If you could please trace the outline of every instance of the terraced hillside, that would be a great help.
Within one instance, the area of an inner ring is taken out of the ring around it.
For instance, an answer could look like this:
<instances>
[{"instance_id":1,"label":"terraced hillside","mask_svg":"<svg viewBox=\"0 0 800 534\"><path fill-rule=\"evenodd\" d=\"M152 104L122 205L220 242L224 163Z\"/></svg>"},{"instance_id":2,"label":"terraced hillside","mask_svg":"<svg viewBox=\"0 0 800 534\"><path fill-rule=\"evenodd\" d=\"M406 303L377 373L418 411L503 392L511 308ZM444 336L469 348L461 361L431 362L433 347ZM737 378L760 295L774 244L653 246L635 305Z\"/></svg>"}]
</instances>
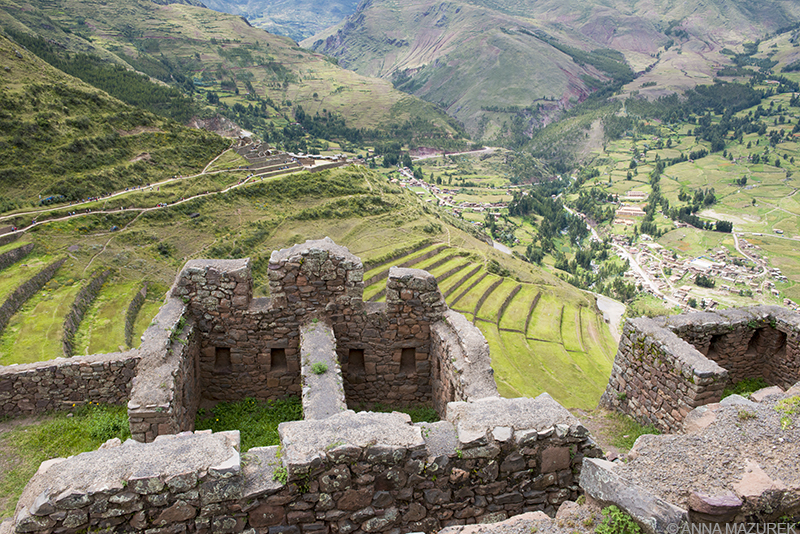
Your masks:
<instances>
[{"instance_id":1,"label":"terraced hillside","mask_svg":"<svg viewBox=\"0 0 800 534\"><path fill-rule=\"evenodd\" d=\"M490 272L485 268L483 259L465 250L435 242L376 265L366 265L364 299L375 302L385 300L385 282L390 266L398 266L425 269L434 275L449 306L462 313L480 329L489 342L496 381L501 394L507 397L533 396L546 391L567 407L592 408L596 405L607 381L616 347L608 328L596 312L594 298L570 289L519 282Z\"/></svg>"},{"instance_id":2,"label":"terraced hillside","mask_svg":"<svg viewBox=\"0 0 800 534\"><path fill-rule=\"evenodd\" d=\"M35 292L10 319L9 323L0 333L0 365L36 362L62 355L62 340L65 322L78 292L89 283L91 276L80 277L75 269L75 262L70 258L40 290ZM130 348L125 341L126 311L141 285L138 281L127 278L117 273L108 279L87 311L75 338L74 354L105 353ZM51 264L60 255L37 244L30 254L0 271L0 305L6 303L15 290ZM133 346L138 346L139 338L160 306L164 288L153 285L138 313L131 316ZM5 253L26 245L26 238L0 248L0 253Z\"/></svg>"}]
</instances>

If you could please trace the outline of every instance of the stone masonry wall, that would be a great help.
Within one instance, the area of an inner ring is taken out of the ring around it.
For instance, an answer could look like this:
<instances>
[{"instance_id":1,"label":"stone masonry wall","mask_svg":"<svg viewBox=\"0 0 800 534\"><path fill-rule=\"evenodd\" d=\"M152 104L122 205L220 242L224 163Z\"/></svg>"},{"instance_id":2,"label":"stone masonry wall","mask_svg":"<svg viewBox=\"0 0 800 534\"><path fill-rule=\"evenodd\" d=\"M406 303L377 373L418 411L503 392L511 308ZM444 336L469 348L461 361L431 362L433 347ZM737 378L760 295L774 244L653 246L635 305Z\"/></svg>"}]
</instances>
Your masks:
<instances>
[{"instance_id":1,"label":"stone masonry wall","mask_svg":"<svg viewBox=\"0 0 800 534\"><path fill-rule=\"evenodd\" d=\"M71 409L73 405L95 402L119 405L126 403L131 393L131 385L140 357L137 351L86 356L21 365L0 366L0 416L17 416L41 414L50 411Z\"/></svg>"},{"instance_id":2,"label":"stone masonry wall","mask_svg":"<svg viewBox=\"0 0 800 534\"><path fill-rule=\"evenodd\" d=\"M169 297L152 324L143 335L139 351L142 357L128 403L128 413L132 439L149 443L159 436L192 430L200 400L199 363L200 342L195 326L186 320L186 310L180 300Z\"/></svg>"},{"instance_id":3,"label":"stone masonry wall","mask_svg":"<svg viewBox=\"0 0 800 534\"><path fill-rule=\"evenodd\" d=\"M651 425L665 432L680 432L684 417L694 408L703 404L719 401L728 379L727 371L704 356L693 347L651 319L643 317L626 321L607 387L600 401L600 405L626 413L642 424Z\"/></svg>"},{"instance_id":4,"label":"stone masonry wall","mask_svg":"<svg viewBox=\"0 0 800 534\"><path fill-rule=\"evenodd\" d=\"M2 270L11 265L12 265L26 256L34 249L34 243L30 243L8 251L0 255L0 270Z\"/></svg>"},{"instance_id":5,"label":"stone masonry wall","mask_svg":"<svg viewBox=\"0 0 800 534\"><path fill-rule=\"evenodd\" d=\"M158 437L153 443L110 443L100 450L52 462L30 481L18 503L13 525L16 532L73 532L82 529L158 533L179 532L267 534L333 532L348 534L384 532L436 531L445 526L497 521L525 511L543 510L551 514L563 501L576 498L582 458L600 456L584 427L546 394L534 399L487 399L469 403L450 403L447 422L412 425L407 416L397 413L387 414L343 412L321 420L284 423L280 428L282 443L280 457L276 447L255 448L239 457L237 432L214 434L200 432Z\"/></svg>"},{"instance_id":6,"label":"stone masonry wall","mask_svg":"<svg viewBox=\"0 0 800 534\"><path fill-rule=\"evenodd\" d=\"M436 322L431 328L432 332L431 353L434 366L432 373L432 383L434 394L434 407L440 415L444 414L448 403L454 401L471 401L482 398L499 396L493 374L488 344L479 330L460 313L449 310L444 314L443 321Z\"/></svg>"},{"instance_id":7,"label":"stone masonry wall","mask_svg":"<svg viewBox=\"0 0 800 534\"><path fill-rule=\"evenodd\" d=\"M728 371L730 383L736 383L745 378L762 377L772 385L779 385L785 389L800 380L800 316L783 308L772 306L757 306L746 308L732 309L711 313L700 313L675 316L663 321L663 325Z\"/></svg>"},{"instance_id":8,"label":"stone masonry wall","mask_svg":"<svg viewBox=\"0 0 800 534\"><path fill-rule=\"evenodd\" d=\"M148 283L144 282L141 289L134 297L128 307L126 312L125 329L125 341L128 347L132 347L134 344L133 339L134 327L137 316L146 299Z\"/></svg>"},{"instance_id":9,"label":"stone masonry wall","mask_svg":"<svg viewBox=\"0 0 800 534\"><path fill-rule=\"evenodd\" d=\"M73 341L85 313L91 304L97 297L103 285L112 272L109 270L105 270L93 277L88 284L81 289L76 296L69 312L66 317L63 325L62 344L62 350L65 357L71 357L73 354Z\"/></svg>"},{"instance_id":10,"label":"stone masonry wall","mask_svg":"<svg viewBox=\"0 0 800 534\"><path fill-rule=\"evenodd\" d=\"M680 432L682 419L695 407L719 401L725 386L749 377L762 377L772 384L786 388L800 380L800 316L780 307L760 306L711 312L692 313L653 320L643 318L631 320L626 323L607 389L601 400L602 405L630 414L639 421L672 432Z\"/></svg>"},{"instance_id":11,"label":"stone masonry wall","mask_svg":"<svg viewBox=\"0 0 800 534\"><path fill-rule=\"evenodd\" d=\"M269 274L271 299L253 299L249 260L195 260L188 262L178 277L171 294L185 302L200 334L200 375L203 396L215 400L236 400L249 396L266 399L300 394L299 327L313 318L323 319L332 326L344 377L348 402L354 405L391 401L396 404L419 404L432 402L430 327L440 319L447 308L433 276L421 270L392 268L387 281L387 303L374 305L363 303L363 267L359 258L326 238L274 252L270 259Z\"/></svg>"}]
</instances>

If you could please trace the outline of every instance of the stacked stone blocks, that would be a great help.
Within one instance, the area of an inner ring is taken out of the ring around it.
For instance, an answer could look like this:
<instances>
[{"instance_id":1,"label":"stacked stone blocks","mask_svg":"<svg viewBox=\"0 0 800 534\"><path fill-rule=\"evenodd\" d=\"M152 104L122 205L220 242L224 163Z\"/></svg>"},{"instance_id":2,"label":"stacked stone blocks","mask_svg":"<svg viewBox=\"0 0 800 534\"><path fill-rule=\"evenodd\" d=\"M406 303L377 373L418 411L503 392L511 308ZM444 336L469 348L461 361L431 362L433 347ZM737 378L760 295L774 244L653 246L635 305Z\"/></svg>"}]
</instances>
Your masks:
<instances>
[{"instance_id":1,"label":"stacked stone blocks","mask_svg":"<svg viewBox=\"0 0 800 534\"><path fill-rule=\"evenodd\" d=\"M630 319L626 322L607 388L600 401L601 405L630 415L643 424L652 425L663 431L681 432L683 419L694 408L719 401L725 387L746 378L762 377L769 383L786 388L800 380L800 316L778 307L758 306L749 308L725 310L715 313L694 313L653 320L645 318Z\"/></svg>"}]
</instances>

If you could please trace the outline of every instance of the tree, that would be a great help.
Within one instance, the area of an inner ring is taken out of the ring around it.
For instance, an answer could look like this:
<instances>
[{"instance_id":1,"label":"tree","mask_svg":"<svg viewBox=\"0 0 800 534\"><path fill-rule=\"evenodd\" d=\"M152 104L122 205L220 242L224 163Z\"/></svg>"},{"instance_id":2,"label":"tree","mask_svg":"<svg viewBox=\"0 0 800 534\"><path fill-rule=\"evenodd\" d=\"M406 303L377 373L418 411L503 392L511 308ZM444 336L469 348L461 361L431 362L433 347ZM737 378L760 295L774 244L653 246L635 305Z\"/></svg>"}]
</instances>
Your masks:
<instances>
[{"instance_id":1,"label":"tree","mask_svg":"<svg viewBox=\"0 0 800 534\"><path fill-rule=\"evenodd\" d=\"M697 302L695 298L694 297L690 297L688 300L688 305L693 308L697 308Z\"/></svg>"}]
</instances>

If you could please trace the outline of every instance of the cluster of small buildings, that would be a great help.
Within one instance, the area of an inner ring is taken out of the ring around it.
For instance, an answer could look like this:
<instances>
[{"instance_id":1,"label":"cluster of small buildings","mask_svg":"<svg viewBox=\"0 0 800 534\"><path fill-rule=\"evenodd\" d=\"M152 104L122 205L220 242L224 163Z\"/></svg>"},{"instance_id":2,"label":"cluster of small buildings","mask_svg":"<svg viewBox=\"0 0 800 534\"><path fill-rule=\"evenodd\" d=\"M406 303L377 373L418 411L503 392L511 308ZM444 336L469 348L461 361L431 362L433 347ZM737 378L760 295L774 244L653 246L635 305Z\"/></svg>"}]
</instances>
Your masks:
<instances>
[{"instance_id":1,"label":"cluster of small buildings","mask_svg":"<svg viewBox=\"0 0 800 534\"><path fill-rule=\"evenodd\" d=\"M768 290L773 297L780 297L780 292L775 286L775 281L787 281L778 268L767 268L760 258L754 258L755 265L737 261L727 250L719 249L708 255L695 258L682 258L672 251L652 242L644 235L641 243L628 246L626 237L614 235L612 240L634 258L657 291L632 268L624 276L641 286L643 291L660 298L667 294L686 305L692 296L690 292L697 287L689 283L699 275L705 275L716 282L715 290L723 293L738 294L743 291L750 291L756 295ZM710 298L698 299L705 309L713 309L719 304ZM797 307L794 303L785 299L784 304L791 307Z\"/></svg>"},{"instance_id":2,"label":"cluster of small buildings","mask_svg":"<svg viewBox=\"0 0 800 534\"><path fill-rule=\"evenodd\" d=\"M432 195L438 201L439 205L452 209L453 213L460 215L465 211L471 211L477 213L483 213L490 209L496 219L499 215L498 210L507 208L508 204L503 202L497 203L471 202L464 201L456 203L454 199L459 192L459 189L443 188L418 179L413 176L413 172L409 169L404 167L399 169L398 173L402 176L402 180L393 179L391 182L399 183L400 187L417 187L422 188ZM475 224L480 226L483 224L477 222ZM427 199L428 203L434 199ZM508 194L513 194L509 189ZM424 194L424 192L419 192L419 194Z\"/></svg>"}]
</instances>

